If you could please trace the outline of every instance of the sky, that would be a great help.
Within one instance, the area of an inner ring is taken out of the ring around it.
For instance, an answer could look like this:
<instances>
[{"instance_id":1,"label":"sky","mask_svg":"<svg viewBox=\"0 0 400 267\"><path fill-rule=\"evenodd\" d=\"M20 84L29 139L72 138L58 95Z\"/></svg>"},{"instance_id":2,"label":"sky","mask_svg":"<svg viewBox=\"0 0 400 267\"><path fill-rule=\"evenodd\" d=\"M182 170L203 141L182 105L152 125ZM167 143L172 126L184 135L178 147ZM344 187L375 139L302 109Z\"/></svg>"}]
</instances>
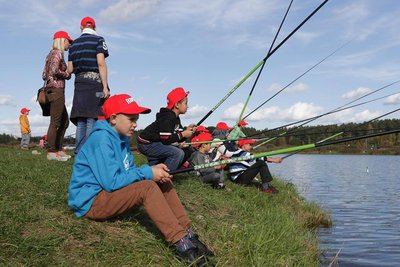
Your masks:
<instances>
[{"instance_id":1,"label":"sky","mask_svg":"<svg viewBox=\"0 0 400 267\"><path fill-rule=\"evenodd\" d=\"M49 117L42 117L39 105L35 102L37 90L43 83L41 76L46 56L50 50L54 32L61 30L67 31L74 40L80 35L79 25L82 17L91 16L96 20L97 33L105 38L110 55L106 60L108 67L108 81L112 94L128 93L141 105L153 109L150 114L141 116L138 122L138 129L142 129L153 121L160 107L165 107L167 93L177 87L182 87L189 91L189 110L182 118L183 125L197 122L210 110L248 73L265 57L276 33L290 1L274 0L163 0L128 0L106 1L101 0L59 1L36 0L12 1L0 0L1 69L0 74L0 132L20 136L18 120L21 108L26 107L31 110L29 117L33 136L40 136L46 133L49 122ZM275 97L247 119L249 126L259 129L271 128L328 112L356 98L400 79L400 3L396 0L331 0L268 59L246 108L244 116L322 59L346 43L350 43ZM367 121L398 108L400 103L400 82L364 99L369 100L384 96L391 96L371 103L318 119L309 125L336 124ZM216 109L202 125L213 126L221 120L233 126L238 118L255 80L258 70ZM274 45L279 43L323 1L309 0L294 0L291 8ZM66 82L66 107L71 110L74 89L73 78ZM71 122L66 134L75 134L75 128ZM399 114L395 113L383 118L399 118Z\"/></svg>"}]
</instances>

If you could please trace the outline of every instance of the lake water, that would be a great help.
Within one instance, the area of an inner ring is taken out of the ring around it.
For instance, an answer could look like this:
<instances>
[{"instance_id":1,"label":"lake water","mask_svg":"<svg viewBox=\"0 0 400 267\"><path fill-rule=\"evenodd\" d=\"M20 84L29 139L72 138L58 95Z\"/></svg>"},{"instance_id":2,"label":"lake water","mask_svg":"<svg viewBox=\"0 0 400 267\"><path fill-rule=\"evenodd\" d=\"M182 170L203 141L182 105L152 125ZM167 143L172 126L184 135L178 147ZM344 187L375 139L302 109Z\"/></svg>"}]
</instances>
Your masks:
<instances>
[{"instance_id":1,"label":"lake water","mask_svg":"<svg viewBox=\"0 0 400 267\"><path fill-rule=\"evenodd\" d=\"M272 174L284 180L289 181L296 185L300 194L308 200L314 201L326 210L332 214L333 228L320 230L320 246L323 256L324 265L328 265L339 251L338 260L338 266L400 266L400 156L334 155L295 155L286 159L280 164L269 164Z\"/></svg>"}]
</instances>

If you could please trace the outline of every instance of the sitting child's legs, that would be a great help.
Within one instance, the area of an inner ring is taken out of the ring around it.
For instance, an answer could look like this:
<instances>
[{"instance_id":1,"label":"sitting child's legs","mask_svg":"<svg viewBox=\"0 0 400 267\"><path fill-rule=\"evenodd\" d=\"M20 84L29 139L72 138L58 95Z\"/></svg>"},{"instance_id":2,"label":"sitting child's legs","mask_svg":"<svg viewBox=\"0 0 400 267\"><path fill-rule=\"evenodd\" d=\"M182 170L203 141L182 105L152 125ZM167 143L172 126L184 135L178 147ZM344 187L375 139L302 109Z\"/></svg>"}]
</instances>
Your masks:
<instances>
[{"instance_id":1,"label":"sitting child's legs","mask_svg":"<svg viewBox=\"0 0 400 267\"><path fill-rule=\"evenodd\" d=\"M156 142L147 144L138 143L138 148L141 153L147 156L149 160L149 164L155 164L160 163L162 159L166 159L163 163L167 165L168 168L172 171L177 169L181 166L185 154L184 154L183 150L177 147L170 145L165 145L160 142ZM157 162L157 159L161 160Z\"/></svg>"},{"instance_id":2,"label":"sitting child's legs","mask_svg":"<svg viewBox=\"0 0 400 267\"><path fill-rule=\"evenodd\" d=\"M103 190L96 197L90 210L84 217L95 220L105 220L121 214L134 207L143 204L147 213L168 242L172 244L176 242L187 235L186 227L190 224L189 219L182 218L187 214L182 215L182 211L179 219L187 224L182 226L167 202L173 200L174 190L167 190L168 200L165 197L158 186L154 181L144 180L130 185L110 193ZM177 200L174 200L174 211L176 212Z\"/></svg>"}]
</instances>

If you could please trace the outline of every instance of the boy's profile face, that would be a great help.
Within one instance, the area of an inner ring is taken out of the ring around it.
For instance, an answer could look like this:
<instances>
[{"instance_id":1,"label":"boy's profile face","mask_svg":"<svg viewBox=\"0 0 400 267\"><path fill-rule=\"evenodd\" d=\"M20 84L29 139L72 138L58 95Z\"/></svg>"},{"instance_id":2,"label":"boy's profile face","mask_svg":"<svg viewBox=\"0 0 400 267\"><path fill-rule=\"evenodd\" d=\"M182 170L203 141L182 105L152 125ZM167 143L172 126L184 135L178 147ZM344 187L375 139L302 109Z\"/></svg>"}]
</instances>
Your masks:
<instances>
[{"instance_id":1,"label":"boy's profile face","mask_svg":"<svg viewBox=\"0 0 400 267\"><path fill-rule=\"evenodd\" d=\"M211 143L204 143L206 144L201 144L200 149L198 149L205 153L208 153L210 151L211 147Z\"/></svg>"},{"instance_id":2,"label":"boy's profile face","mask_svg":"<svg viewBox=\"0 0 400 267\"><path fill-rule=\"evenodd\" d=\"M185 114L188 108L188 98L186 97L180 101L179 102L175 104L175 108L176 108L179 114Z\"/></svg>"},{"instance_id":3,"label":"boy's profile face","mask_svg":"<svg viewBox=\"0 0 400 267\"><path fill-rule=\"evenodd\" d=\"M133 135L134 131L137 126L137 121L139 117L138 113L133 115L129 114L125 114L119 113L121 114L112 115L110 118L110 123L119 135L130 137Z\"/></svg>"},{"instance_id":4,"label":"boy's profile face","mask_svg":"<svg viewBox=\"0 0 400 267\"><path fill-rule=\"evenodd\" d=\"M250 144L244 144L241 149L244 151L249 152L250 152L250 151L252 147L252 145Z\"/></svg>"}]
</instances>

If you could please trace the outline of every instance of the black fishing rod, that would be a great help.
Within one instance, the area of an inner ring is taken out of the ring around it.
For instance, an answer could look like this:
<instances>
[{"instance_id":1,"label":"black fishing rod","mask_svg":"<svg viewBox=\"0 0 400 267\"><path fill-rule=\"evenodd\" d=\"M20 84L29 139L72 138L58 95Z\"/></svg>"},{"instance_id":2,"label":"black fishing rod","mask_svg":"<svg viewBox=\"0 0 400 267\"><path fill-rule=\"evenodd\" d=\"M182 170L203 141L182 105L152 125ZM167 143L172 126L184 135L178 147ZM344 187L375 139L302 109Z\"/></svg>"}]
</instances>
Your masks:
<instances>
[{"instance_id":1,"label":"black fishing rod","mask_svg":"<svg viewBox=\"0 0 400 267\"><path fill-rule=\"evenodd\" d=\"M263 142L253 147L256 148L257 148L263 145L280 137L282 137L286 135L288 133L292 133L296 131L299 128L321 117L318 116L317 117L303 123L299 125L294 127L287 131L277 136ZM329 138L327 139L329 139L333 138L341 134L339 133ZM386 98L387 96L383 97L380 98ZM333 111L337 111L339 110L335 110ZM365 104L364 102L363 104Z\"/></svg>"},{"instance_id":2,"label":"black fishing rod","mask_svg":"<svg viewBox=\"0 0 400 267\"><path fill-rule=\"evenodd\" d=\"M320 147L333 145L348 142L364 139L386 135L400 133L400 128L395 130L391 130L383 132L364 135L361 136L344 138L335 140L316 143L312 143L304 145L287 148L281 149L276 150L268 152L264 152L242 157L236 157L225 160L195 165L194 167L184 168L169 172L171 175L193 171L222 165L228 164L265 157L277 155L290 153L295 151L299 151L307 149L319 148Z\"/></svg>"},{"instance_id":3,"label":"black fishing rod","mask_svg":"<svg viewBox=\"0 0 400 267\"><path fill-rule=\"evenodd\" d=\"M234 139L228 141L236 141L250 139L248 138L254 139L258 141L261 141L273 138L275 137L254 137L254 136L267 133L268 132L276 131L292 125L313 120L313 119L343 111L349 109L366 104L382 99L386 98L393 95L399 94L400 92L396 92L396 93L391 94L367 101L343 108L326 113L316 116L298 121L294 122L281 126L271 129L265 130L259 133L254 134L244 138ZM229 140L224 140L220 139L222 140L205 141L197 142L189 142L185 144L190 145L208 143L215 143L227 141ZM286 136L288 133L292 133L292 131L288 132L286 132ZM296 126L296 128L300 128L302 126ZM280 136L278 135L273 140ZM272 141L272 140L268 140L268 142Z\"/></svg>"},{"instance_id":4,"label":"black fishing rod","mask_svg":"<svg viewBox=\"0 0 400 267\"><path fill-rule=\"evenodd\" d=\"M354 127L353 128L352 130L359 128L362 126L370 123L381 118L396 112L400 110L400 108L394 110L379 116L361 124ZM344 130L340 132L326 138L322 140L317 142L318 143L326 141L334 138L346 132ZM302 151L300 150L295 152L294 152L290 154L283 156L282 159L284 159L296 154Z\"/></svg>"},{"instance_id":5,"label":"black fishing rod","mask_svg":"<svg viewBox=\"0 0 400 267\"><path fill-rule=\"evenodd\" d=\"M197 123L197 125L201 125L222 103L238 88L260 67L264 62L265 61L277 51L282 45L310 19L322 6L326 4L329 0L326 0L319 6L305 19L283 40L262 60L243 78L239 81L239 83L235 85L235 87L228 92L202 119Z\"/></svg>"},{"instance_id":6,"label":"black fishing rod","mask_svg":"<svg viewBox=\"0 0 400 267\"><path fill-rule=\"evenodd\" d=\"M309 72L330 57L346 46L351 42L351 40L342 45L327 56L325 57L317 63L304 72L277 92L261 104L250 112L245 116L242 118L245 119L255 112L264 105L280 93L286 89Z\"/></svg>"},{"instance_id":7,"label":"black fishing rod","mask_svg":"<svg viewBox=\"0 0 400 267\"><path fill-rule=\"evenodd\" d=\"M273 42L272 42L267 54L266 58L263 62L256 78L250 91L246 101L237 121L236 125L238 125L244 112L245 108L246 108L249 101L256 85L262 72L267 61L267 58L270 53L281 29L293 2L293 0L291 0L284 16L281 22L277 32L275 35Z\"/></svg>"},{"instance_id":8,"label":"black fishing rod","mask_svg":"<svg viewBox=\"0 0 400 267\"><path fill-rule=\"evenodd\" d=\"M250 137L263 134L267 132L273 131L279 129L307 121L310 122L324 116L332 114L336 112L342 111L349 108L358 106L366 103L370 103L367 101L363 103L353 105L346 108L345 107L368 96L372 94L376 93L382 90L395 84L400 82L400 80L396 81L391 83L384 86L364 95L357 98L343 105L323 114L309 118L301 120L291 123L272 129L263 131L249 136ZM372 100L369 101L371 102L390 96L395 94L392 94Z\"/></svg>"}]
</instances>

